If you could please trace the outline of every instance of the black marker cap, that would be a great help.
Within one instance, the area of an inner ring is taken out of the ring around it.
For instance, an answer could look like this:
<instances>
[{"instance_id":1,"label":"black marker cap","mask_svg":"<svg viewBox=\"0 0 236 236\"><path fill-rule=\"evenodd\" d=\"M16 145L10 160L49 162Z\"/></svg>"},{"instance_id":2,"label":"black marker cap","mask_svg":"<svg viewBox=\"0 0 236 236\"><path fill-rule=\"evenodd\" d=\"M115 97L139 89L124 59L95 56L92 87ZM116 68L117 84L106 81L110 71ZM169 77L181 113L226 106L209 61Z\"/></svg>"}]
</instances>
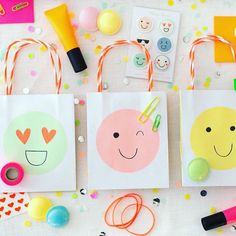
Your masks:
<instances>
[{"instance_id":1,"label":"black marker cap","mask_svg":"<svg viewBox=\"0 0 236 236\"><path fill-rule=\"evenodd\" d=\"M220 212L203 218L201 220L202 225L205 230L206 231L219 227L220 227L227 224L227 221L224 214L222 213L224 212Z\"/></svg>"},{"instance_id":2,"label":"black marker cap","mask_svg":"<svg viewBox=\"0 0 236 236\"><path fill-rule=\"evenodd\" d=\"M87 69L87 66L82 54L80 48L77 47L77 48L72 49L69 51L67 53L68 56L73 68L76 73L83 71L83 70Z\"/></svg>"}]
</instances>

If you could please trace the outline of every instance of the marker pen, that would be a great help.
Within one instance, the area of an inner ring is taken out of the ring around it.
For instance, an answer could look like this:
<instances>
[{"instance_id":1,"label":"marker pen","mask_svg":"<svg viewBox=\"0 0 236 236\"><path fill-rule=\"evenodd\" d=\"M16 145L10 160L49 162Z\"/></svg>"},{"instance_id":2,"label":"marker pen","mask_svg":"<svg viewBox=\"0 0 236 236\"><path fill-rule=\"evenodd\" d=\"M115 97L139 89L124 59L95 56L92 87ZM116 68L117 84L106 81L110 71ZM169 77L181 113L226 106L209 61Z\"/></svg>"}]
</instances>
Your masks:
<instances>
[{"instance_id":1,"label":"marker pen","mask_svg":"<svg viewBox=\"0 0 236 236\"><path fill-rule=\"evenodd\" d=\"M86 69L88 67L87 66L84 59L75 36L74 30L71 24L68 11L67 6L66 4L63 4L59 6L49 10L45 11L45 15L53 27L59 38L69 58L75 72L80 72Z\"/></svg>"},{"instance_id":2,"label":"marker pen","mask_svg":"<svg viewBox=\"0 0 236 236\"><path fill-rule=\"evenodd\" d=\"M203 227L206 231L209 230L219 227L236 222L236 206L231 208L230 208L212 215L210 215L201 219L201 220Z\"/></svg>"}]
</instances>

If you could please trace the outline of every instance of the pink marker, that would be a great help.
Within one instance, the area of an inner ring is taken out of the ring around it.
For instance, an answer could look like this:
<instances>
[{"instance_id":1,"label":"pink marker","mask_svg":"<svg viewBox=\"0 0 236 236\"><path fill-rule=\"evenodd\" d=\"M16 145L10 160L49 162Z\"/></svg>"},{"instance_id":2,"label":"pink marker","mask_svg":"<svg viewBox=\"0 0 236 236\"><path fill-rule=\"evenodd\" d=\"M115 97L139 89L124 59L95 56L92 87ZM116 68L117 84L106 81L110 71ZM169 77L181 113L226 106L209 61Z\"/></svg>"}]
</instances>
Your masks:
<instances>
[{"instance_id":1,"label":"pink marker","mask_svg":"<svg viewBox=\"0 0 236 236\"><path fill-rule=\"evenodd\" d=\"M210 215L201 219L201 220L203 227L206 231L209 230L219 227L236 222L236 206L231 208L230 208L212 215Z\"/></svg>"}]
</instances>

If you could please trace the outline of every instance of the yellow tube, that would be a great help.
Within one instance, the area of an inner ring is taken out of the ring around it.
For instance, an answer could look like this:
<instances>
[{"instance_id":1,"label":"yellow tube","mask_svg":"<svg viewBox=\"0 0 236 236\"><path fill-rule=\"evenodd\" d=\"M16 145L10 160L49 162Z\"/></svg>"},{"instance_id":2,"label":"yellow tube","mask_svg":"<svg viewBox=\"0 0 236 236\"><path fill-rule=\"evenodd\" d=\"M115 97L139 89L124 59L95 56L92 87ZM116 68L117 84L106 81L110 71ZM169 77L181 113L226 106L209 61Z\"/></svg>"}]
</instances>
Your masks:
<instances>
[{"instance_id":1,"label":"yellow tube","mask_svg":"<svg viewBox=\"0 0 236 236\"><path fill-rule=\"evenodd\" d=\"M67 5L63 4L59 6L48 10L44 12L45 15L57 34L68 56L73 67L75 72L79 72L85 70L87 67L82 54L80 50L79 45L76 39L73 27L71 24L68 12Z\"/></svg>"}]
</instances>

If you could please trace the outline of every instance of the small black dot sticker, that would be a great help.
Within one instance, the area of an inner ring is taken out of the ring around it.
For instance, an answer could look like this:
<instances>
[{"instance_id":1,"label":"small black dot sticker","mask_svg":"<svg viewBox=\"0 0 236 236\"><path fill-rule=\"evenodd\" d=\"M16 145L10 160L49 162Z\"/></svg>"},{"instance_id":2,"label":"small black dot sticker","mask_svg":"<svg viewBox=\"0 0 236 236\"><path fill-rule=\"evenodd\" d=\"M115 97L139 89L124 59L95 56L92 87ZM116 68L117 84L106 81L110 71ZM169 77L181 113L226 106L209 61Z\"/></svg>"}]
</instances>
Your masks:
<instances>
[{"instance_id":1,"label":"small black dot sticker","mask_svg":"<svg viewBox=\"0 0 236 236\"><path fill-rule=\"evenodd\" d=\"M113 135L114 138L118 138L119 137L119 133L118 132L114 132Z\"/></svg>"},{"instance_id":2,"label":"small black dot sticker","mask_svg":"<svg viewBox=\"0 0 236 236\"><path fill-rule=\"evenodd\" d=\"M200 193L201 196L204 197L207 195L207 191L206 190L202 190Z\"/></svg>"}]
</instances>

